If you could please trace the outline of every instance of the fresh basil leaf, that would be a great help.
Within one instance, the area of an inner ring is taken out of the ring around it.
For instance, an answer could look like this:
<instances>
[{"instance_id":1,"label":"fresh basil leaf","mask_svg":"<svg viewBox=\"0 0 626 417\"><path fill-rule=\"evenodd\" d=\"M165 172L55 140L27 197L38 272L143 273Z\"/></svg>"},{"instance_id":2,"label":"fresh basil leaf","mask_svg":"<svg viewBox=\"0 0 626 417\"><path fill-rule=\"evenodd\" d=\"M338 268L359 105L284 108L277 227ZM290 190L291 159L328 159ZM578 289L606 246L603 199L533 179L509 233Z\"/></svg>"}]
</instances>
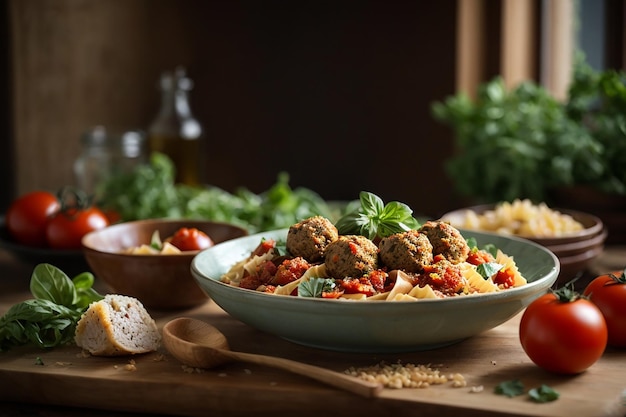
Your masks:
<instances>
[{"instance_id":1,"label":"fresh basil leaf","mask_svg":"<svg viewBox=\"0 0 626 417\"><path fill-rule=\"evenodd\" d=\"M490 243L487 243L483 248L483 250L487 252L493 256L495 258L497 255L497 248L494 244Z\"/></svg>"},{"instance_id":2,"label":"fresh basil leaf","mask_svg":"<svg viewBox=\"0 0 626 417\"><path fill-rule=\"evenodd\" d=\"M508 397L513 397L521 395L524 393L524 384L519 380L511 380L509 381L505 381L501 383L496 386L494 392L500 395L504 395Z\"/></svg>"},{"instance_id":3,"label":"fresh basil leaf","mask_svg":"<svg viewBox=\"0 0 626 417\"><path fill-rule=\"evenodd\" d=\"M31 292L35 298L13 305L0 319L0 351L7 350L13 346L31 343L43 348L48 348L72 342L74 338L75 327L82 314L92 301L100 300L102 296L93 289L94 277L90 272L82 273L70 280L64 272L49 264L39 264L34 268L30 284Z\"/></svg>"},{"instance_id":4,"label":"fresh basil leaf","mask_svg":"<svg viewBox=\"0 0 626 417\"><path fill-rule=\"evenodd\" d=\"M329 292L333 290L336 286L334 279L326 278L312 277L305 281L301 282L298 288L298 297L320 298L323 292Z\"/></svg>"},{"instance_id":5,"label":"fresh basil leaf","mask_svg":"<svg viewBox=\"0 0 626 417\"><path fill-rule=\"evenodd\" d=\"M95 281L94 275L90 272L84 272L71 279L76 289L77 297L73 303L74 308L85 309L93 302L103 299L103 296L93 289L93 285Z\"/></svg>"},{"instance_id":6,"label":"fresh basil leaf","mask_svg":"<svg viewBox=\"0 0 626 417\"><path fill-rule=\"evenodd\" d=\"M283 256L287 254L286 241L281 239L276 241L274 246L274 250L278 256Z\"/></svg>"},{"instance_id":7,"label":"fresh basil leaf","mask_svg":"<svg viewBox=\"0 0 626 417\"><path fill-rule=\"evenodd\" d=\"M466 238L466 241L471 251L472 250L475 248L479 249L478 248L477 240L473 237L469 237L471 238Z\"/></svg>"},{"instance_id":8,"label":"fresh basil leaf","mask_svg":"<svg viewBox=\"0 0 626 417\"><path fill-rule=\"evenodd\" d=\"M340 218L335 224L337 228L340 235L360 234L362 225L367 223L367 217L360 213L359 210L347 213Z\"/></svg>"},{"instance_id":9,"label":"fresh basil leaf","mask_svg":"<svg viewBox=\"0 0 626 417\"><path fill-rule=\"evenodd\" d=\"M352 234L357 234L365 236L372 240L378 237L382 238L397 233L401 233L413 229L419 228L420 224L412 215L413 211L408 205L398 202L391 202L385 205L381 198L371 193L364 191L360 193L360 200L361 206L346 214L339 219L335 224L340 235Z\"/></svg>"},{"instance_id":10,"label":"fresh basil leaf","mask_svg":"<svg viewBox=\"0 0 626 417\"><path fill-rule=\"evenodd\" d=\"M476 271L486 280L491 277L503 268L503 265L498 263L492 262L487 262L480 264L476 267Z\"/></svg>"},{"instance_id":11,"label":"fresh basil leaf","mask_svg":"<svg viewBox=\"0 0 626 417\"><path fill-rule=\"evenodd\" d=\"M74 339L75 326L80 317L80 312L45 299L30 299L14 305L0 319L0 351L4 351L14 346L32 343L43 348L52 347L70 342Z\"/></svg>"},{"instance_id":12,"label":"fresh basil leaf","mask_svg":"<svg viewBox=\"0 0 626 417\"><path fill-rule=\"evenodd\" d=\"M64 272L50 264L43 263L36 265L31 276L30 287L31 292L35 298L48 300L60 305L71 306L77 298L76 290L73 283Z\"/></svg>"},{"instance_id":13,"label":"fresh basil leaf","mask_svg":"<svg viewBox=\"0 0 626 417\"><path fill-rule=\"evenodd\" d=\"M368 216L372 216L382 212L384 208L384 203L382 199L376 195L368 192L362 191L359 196L361 203L361 207L364 213L368 215Z\"/></svg>"},{"instance_id":14,"label":"fresh basil leaf","mask_svg":"<svg viewBox=\"0 0 626 417\"><path fill-rule=\"evenodd\" d=\"M531 389L528 393L531 399L535 402L542 403L554 401L558 399L560 395L559 393L547 385L543 384L539 387Z\"/></svg>"}]
</instances>

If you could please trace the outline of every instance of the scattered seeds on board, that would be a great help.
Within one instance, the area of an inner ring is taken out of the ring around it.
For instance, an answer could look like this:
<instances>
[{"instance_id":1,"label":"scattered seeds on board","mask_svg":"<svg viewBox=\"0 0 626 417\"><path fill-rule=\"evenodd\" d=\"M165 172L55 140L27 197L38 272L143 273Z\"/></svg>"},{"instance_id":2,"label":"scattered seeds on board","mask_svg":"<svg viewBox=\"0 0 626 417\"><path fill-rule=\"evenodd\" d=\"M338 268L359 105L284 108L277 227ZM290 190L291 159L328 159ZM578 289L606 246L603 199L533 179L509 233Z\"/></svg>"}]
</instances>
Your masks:
<instances>
[{"instance_id":1,"label":"scattered seeds on board","mask_svg":"<svg viewBox=\"0 0 626 417\"><path fill-rule=\"evenodd\" d=\"M135 360L133 360L131 359L124 367L125 370L130 371L136 371L137 369Z\"/></svg>"},{"instance_id":2,"label":"scattered seeds on board","mask_svg":"<svg viewBox=\"0 0 626 417\"><path fill-rule=\"evenodd\" d=\"M381 362L372 366L359 368L351 367L344 372L349 375L368 381L381 383L384 387L393 389L410 388L427 388L432 385L439 385L451 382L451 386L456 388L463 387L467 385L465 378L462 374L457 373L446 375L442 374L439 369L431 365L401 364L403 363L389 364L385 362Z\"/></svg>"}]
</instances>

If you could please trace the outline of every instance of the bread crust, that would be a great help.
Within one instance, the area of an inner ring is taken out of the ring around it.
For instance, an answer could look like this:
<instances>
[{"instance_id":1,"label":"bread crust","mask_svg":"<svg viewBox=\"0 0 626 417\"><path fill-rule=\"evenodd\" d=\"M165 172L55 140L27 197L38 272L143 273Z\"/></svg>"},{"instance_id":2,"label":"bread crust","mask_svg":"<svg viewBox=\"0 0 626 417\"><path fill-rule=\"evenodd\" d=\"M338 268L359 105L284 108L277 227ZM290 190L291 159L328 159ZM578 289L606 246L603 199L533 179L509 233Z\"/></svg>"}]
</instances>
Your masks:
<instances>
[{"instance_id":1,"label":"bread crust","mask_svg":"<svg viewBox=\"0 0 626 417\"><path fill-rule=\"evenodd\" d=\"M78 346L97 356L116 356L146 353L157 350L160 344L161 337L155 322L139 300L135 298L116 294L109 294L99 301L92 303L78 322L75 334L75 341Z\"/></svg>"}]
</instances>

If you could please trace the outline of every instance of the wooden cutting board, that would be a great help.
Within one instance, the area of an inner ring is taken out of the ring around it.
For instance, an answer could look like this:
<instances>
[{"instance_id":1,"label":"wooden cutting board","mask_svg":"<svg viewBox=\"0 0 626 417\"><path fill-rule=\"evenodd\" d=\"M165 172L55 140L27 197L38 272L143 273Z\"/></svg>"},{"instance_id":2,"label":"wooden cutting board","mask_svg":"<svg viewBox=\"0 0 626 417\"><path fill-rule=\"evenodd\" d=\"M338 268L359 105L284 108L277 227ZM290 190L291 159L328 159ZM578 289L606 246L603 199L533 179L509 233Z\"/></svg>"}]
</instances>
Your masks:
<instances>
[{"instance_id":1,"label":"wooden cutting board","mask_svg":"<svg viewBox=\"0 0 626 417\"><path fill-rule=\"evenodd\" d=\"M214 370L188 372L164 350L154 353L132 357L104 358L85 356L76 346L44 351L34 348L18 348L0 355L0 400L29 402L110 410L193 416L285 415L316 416L325 414L400 415L438 416L445 415L483 416L496 415L519 416L626 416L626 351L609 349L601 360L585 373L571 377L551 375L533 365L521 348L517 334L519 316L497 328L453 346L432 351L398 354L352 354L332 352L301 346L255 330L229 316L211 301L198 308L175 314L153 314L160 326L176 316L190 316L210 322L226 335L233 350L280 356L321 366L341 372L348 368L373 365L382 361L437 365L444 374L461 373L467 381L467 387L455 388L448 384L419 389L384 389L378 398L367 399L329 387L307 378L260 366L245 364L230 364ZM552 403L539 404L529 401L527 396L508 398L494 393L494 387L502 381L520 379L528 389L545 383L560 392L560 398ZM0 314L5 311L11 303L1 303Z\"/></svg>"}]
</instances>

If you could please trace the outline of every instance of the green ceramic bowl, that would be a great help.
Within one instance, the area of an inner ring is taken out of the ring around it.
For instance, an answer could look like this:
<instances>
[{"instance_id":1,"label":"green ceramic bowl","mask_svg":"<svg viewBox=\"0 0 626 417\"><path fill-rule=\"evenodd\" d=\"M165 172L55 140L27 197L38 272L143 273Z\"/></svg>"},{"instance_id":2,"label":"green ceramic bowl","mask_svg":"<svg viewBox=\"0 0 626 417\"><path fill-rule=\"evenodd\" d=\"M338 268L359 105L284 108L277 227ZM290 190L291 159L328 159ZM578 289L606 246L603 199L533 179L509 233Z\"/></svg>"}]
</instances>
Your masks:
<instances>
[{"instance_id":1,"label":"green ceramic bowl","mask_svg":"<svg viewBox=\"0 0 626 417\"><path fill-rule=\"evenodd\" d=\"M502 324L517 314L536 298L545 293L555 281L559 272L559 262L555 255L540 245L524 239L477 232L461 231L466 238L474 237L480 246L491 242L515 259L521 273L528 281L527 285L500 292L443 299L389 302L385 301L346 301L279 296L239 288L220 282L220 277L236 262L248 256L263 238L286 239L287 229L247 236L222 243L199 253L192 261L191 270L198 283L218 305L233 317L257 329L303 345L336 351L377 353L428 350L456 343Z\"/></svg>"}]
</instances>

